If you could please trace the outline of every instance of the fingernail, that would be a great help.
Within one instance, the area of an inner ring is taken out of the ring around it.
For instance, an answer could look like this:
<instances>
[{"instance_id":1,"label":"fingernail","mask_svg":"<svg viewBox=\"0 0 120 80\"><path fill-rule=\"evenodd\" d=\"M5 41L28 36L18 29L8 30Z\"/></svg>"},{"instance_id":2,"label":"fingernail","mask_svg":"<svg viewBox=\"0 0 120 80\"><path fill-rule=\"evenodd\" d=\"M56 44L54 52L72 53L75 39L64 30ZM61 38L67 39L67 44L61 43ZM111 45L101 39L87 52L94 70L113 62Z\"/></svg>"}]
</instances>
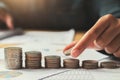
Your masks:
<instances>
[{"instance_id":1,"label":"fingernail","mask_svg":"<svg viewBox=\"0 0 120 80\"><path fill-rule=\"evenodd\" d=\"M77 57L78 57L81 51L77 49L76 50L72 50L71 52L71 56L76 58Z\"/></svg>"}]
</instances>

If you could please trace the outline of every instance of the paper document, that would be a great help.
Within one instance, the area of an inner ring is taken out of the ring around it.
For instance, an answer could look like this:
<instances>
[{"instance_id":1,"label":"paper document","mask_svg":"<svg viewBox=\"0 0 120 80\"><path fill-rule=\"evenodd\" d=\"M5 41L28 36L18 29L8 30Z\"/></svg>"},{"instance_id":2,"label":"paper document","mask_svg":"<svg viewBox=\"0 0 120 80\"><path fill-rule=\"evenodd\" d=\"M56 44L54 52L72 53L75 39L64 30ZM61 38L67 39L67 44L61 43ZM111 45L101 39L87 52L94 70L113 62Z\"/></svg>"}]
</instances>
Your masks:
<instances>
[{"instance_id":1,"label":"paper document","mask_svg":"<svg viewBox=\"0 0 120 80\"><path fill-rule=\"evenodd\" d=\"M72 41L75 33L74 29L70 29L72 30L64 31L28 31L23 35L15 36L8 38L5 39L0 41L0 48L1 46L0 50L1 48L0 53L1 51L0 57L4 54L2 54L3 52L3 48L6 47L13 46L22 47L23 49L23 51L32 51L37 50L42 52L43 53L47 53L58 52L62 50L63 50L64 47ZM4 32L0 32L1 34Z\"/></svg>"},{"instance_id":2,"label":"paper document","mask_svg":"<svg viewBox=\"0 0 120 80\"><path fill-rule=\"evenodd\" d=\"M11 37L0 41L0 44L2 44L0 50L0 80L106 80L119 80L120 78L120 69L99 69L90 70L84 69L78 68L80 69L62 69L64 68L56 69L27 69L13 70L9 70L5 68L4 61L4 47L11 46L15 46L22 47L23 51L23 66L25 65L24 60L25 62L25 57L24 52L29 51L41 51L42 53L42 65L44 68L44 56L49 55L56 55L61 56L61 66L63 63L63 59L68 58L70 58L70 56L65 56L62 51L64 47L72 41L75 33L76 32L72 29L68 31L55 32L41 31L31 31L27 32L23 35ZM92 59L93 60L103 60L109 57L104 55L96 51L91 49L87 49L77 58L80 60L80 64L82 60Z\"/></svg>"}]
</instances>

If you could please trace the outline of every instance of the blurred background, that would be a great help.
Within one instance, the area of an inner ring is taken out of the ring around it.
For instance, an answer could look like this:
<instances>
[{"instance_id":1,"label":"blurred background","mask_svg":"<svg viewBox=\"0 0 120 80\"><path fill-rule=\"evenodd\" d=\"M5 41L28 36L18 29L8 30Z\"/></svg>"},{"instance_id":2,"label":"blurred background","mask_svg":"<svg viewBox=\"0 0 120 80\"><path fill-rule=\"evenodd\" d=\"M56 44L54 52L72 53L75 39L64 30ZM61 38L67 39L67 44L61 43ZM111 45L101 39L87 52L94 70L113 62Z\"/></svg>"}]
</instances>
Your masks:
<instances>
[{"instance_id":1,"label":"blurred background","mask_svg":"<svg viewBox=\"0 0 120 80\"><path fill-rule=\"evenodd\" d=\"M98 17L96 16L99 16L95 14L98 12L94 10L95 7L91 6L94 4L93 1L94 0L0 0L0 2L2 2L6 5L9 10L9 11L13 17L14 23L16 28L17 27L21 27L25 29L44 29L59 30L63 30L67 29L74 28L77 30L87 30L94 24ZM1 28L5 28L4 26L1 22L0 26L1 24L3 27Z\"/></svg>"}]
</instances>

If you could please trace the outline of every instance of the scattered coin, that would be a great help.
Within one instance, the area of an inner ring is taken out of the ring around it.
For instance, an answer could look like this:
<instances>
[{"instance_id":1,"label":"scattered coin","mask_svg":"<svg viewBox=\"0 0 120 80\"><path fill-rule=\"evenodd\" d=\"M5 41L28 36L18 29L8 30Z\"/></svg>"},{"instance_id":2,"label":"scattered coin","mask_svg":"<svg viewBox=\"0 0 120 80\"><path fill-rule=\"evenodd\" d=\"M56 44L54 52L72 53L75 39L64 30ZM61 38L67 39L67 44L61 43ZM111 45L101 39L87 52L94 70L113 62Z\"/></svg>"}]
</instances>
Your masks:
<instances>
[{"instance_id":1,"label":"scattered coin","mask_svg":"<svg viewBox=\"0 0 120 80\"><path fill-rule=\"evenodd\" d=\"M87 69L97 69L98 67L98 61L94 60L86 60L82 61L82 68Z\"/></svg>"},{"instance_id":2,"label":"scattered coin","mask_svg":"<svg viewBox=\"0 0 120 80\"><path fill-rule=\"evenodd\" d=\"M63 60L63 64L64 68L79 68L79 60L77 59L68 58L70 59L65 59Z\"/></svg>"},{"instance_id":3,"label":"scattered coin","mask_svg":"<svg viewBox=\"0 0 120 80\"><path fill-rule=\"evenodd\" d=\"M45 68L60 68L61 67L60 63L61 65L61 60L60 56L50 55L52 56L45 56Z\"/></svg>"},{"instance_id":4,"label":"scattered coin","mask_svg":"<svg viewBox=\"0 0 120 80\"><path fill-rule=\"evenodd\" d=\"M18 47L8 47L4 49L5 55L5 59L6 67L9 69L21 69L22 67L22 48Z\"/></svg>"},{"instance_id":5,"label":"scattered coin","mask_svg":"<svg viewBox=\"0 0 120 80\"><path fill-rule=\"evenodd\" d=\"M64 53L66 56L70 56L71 54L71 52L72 48L69 49L64 52Z\"/></svg>"},{"instance_id":6,"label":"scattered coin","mask_svg":"<svg viewBox=\"0 0 120 80\"><path fill-rule=\"evenodd\" d=\"M33 69L37 69L41 68L41 59L42 57L41 52L37 51L27 51L29 52L25 52L25 58L26 56L25 63L26 68Z\"/></svg>"},{"instance_id":7,"label":"scattered coin","mask_svg":"<svg viewBox=\"0 0 120 80\"><path fill-rule=\"evenodd\" d=\"M107 68L111 69L118 68L117 63L112 61L104 61L106 62L101 62L100 65L101 68Z\"/></svg>"}]
</instances>

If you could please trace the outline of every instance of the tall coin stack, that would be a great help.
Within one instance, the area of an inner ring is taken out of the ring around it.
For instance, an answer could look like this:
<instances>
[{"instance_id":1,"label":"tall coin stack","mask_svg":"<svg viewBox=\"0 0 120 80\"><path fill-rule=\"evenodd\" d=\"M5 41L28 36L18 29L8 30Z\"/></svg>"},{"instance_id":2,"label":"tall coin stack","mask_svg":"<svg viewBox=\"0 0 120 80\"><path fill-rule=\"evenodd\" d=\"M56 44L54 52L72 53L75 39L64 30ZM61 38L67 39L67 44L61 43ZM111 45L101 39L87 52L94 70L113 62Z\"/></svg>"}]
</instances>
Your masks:
<instances>
[{"instance_id":1,"label":"tall coin stack","mask_svg":"<svg viewBox=\"0 0 120 80\"><path fill-rule=\"evenodd\" d=\"M22 67L22 48L18 47L8 47L4 49L5 53L5 59L6 67L9 69L21 69Z\"/></svg>"},{"instance_id":2,"label":"tall coin stack","mask_svg":"<svg viewBox=\"0 0 120 80\"><path fill-rule=\"evenodd\" d=\"M63 60L63 64L64 68L79 68L79 60L77 59L68 58L70 59L65 59Z\"/></svg>"},{"instance_id":3,"label":"tall coin stack","mask_svg":"<svg viewBox=\"0 0 120 80\"><path fill-rule=\"evenodd\" d=\"M60 63L61 65L61 58L59 56L55 56L54 55L50 56L45 56L45 68L60 68L61 67Z\"/></svg>"},{"instance_id":4,"label":"tall coin stack","mask_svg":"<svg viewBox=\"0 0 120 80\"><path fill-rule=\"evenodd\" d=\"M42 57L41 52L35 51L27 51L29 52L25 52L25 56L26 60L25 58L25 64L26 68L33 69L37 69L41 68L41 59Z\"/></svg>"}]
</instances>

